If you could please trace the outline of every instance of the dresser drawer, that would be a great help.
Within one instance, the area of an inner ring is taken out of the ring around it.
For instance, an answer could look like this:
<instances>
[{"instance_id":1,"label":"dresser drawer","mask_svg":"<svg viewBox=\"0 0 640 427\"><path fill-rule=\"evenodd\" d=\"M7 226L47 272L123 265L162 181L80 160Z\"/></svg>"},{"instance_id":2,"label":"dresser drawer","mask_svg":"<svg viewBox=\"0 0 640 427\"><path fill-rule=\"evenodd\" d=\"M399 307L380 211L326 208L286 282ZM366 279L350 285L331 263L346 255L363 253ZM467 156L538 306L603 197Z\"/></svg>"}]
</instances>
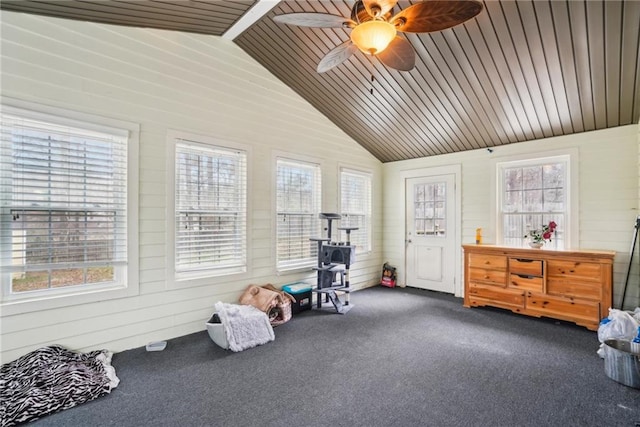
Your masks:
<instances>
[{"instance_id":1,"label":"dresser drawer","mask_svg":"<svg viewBox=\"0 0 640 427\"><path fill-rule=\"evenodd\" d=\"M579 323L583 323L591 325L599 323L600 317L600 303L593 301L576 300L572 298L567 298L528 292L525 299L526 310L531 314L573 321Z\"/></svg>"},{"instance_id":2,"label":"dresser drawer","mask_svg":"<svg viewBox=\"0 0 640 427\"><path fill-rule=\"evenodd\" d=\"M493 270L480 268L469 268L469 280L473 282L481 282L493 285L502 287L506 287L506 281L507 275L506 271Z\"/></svg>"},{"instance_id":3,"label":"dresser drawer","mask_svg":"<svg viewBox=\"0 0 640 427\"><path fill-rule=\"evenodd\" d=\"M597 263L562 260L549 260L547 263L547 272L548 276L560 276L568 278L578 278L597 282L601 282L602 265Z\"/></svg>"},{"instance_id":4,"label":"dresser drawer","mask_svg":"<svg viewBox=\"0 0 640 427\"><path fill-rule=\"evenodd\" d=\"M507 264L507 257L498 255L490 255L471 253L469 256L469 267L486 268L504 270L506 270Z\"/></svg>"},{"instance_id":5,"label":"dresser drawer","mask_svg":"<svg viewBox=\"0 0 640 427\"><path fill-rule=\"evenodd\" d=\"M512 274L530 275L537 276L543 276L543 260L535 260L523 258L509 258L509 269Z\"/></svg>"},{"instance_id":6,"label":"dresser drawer","mask_svg":"<svg viewBox=\"0 0 640 427\"><path fill-rule=\"evenodd\" d=\"M524 300L525 296L524 292L511 291L504 289L476 284L472 284L468 290L468 298L471 306L477 306L488 305L512 309L520 309L524 307Z\"/></svg>"},{"instance_id":7,"label":"dresser drawer","mask_svg":"<svg viewBox=\"0 0 640 427\"><path fill-rule=\"evenodd\" d=\"M601 284L598 282L583 280L570 279L551 277L547 279L547 293L553 295L573 297L600 301L601 297Z\"/></svg>"},{"instance_id":8,"label":"dresser drawer","mask_svg":"<svg viewBox=\"0 0 640 427\"><path fill-rule=\"evenodd\" d=\"M510 288L518 289L537 292L543 292L543 278L530 275L525 275L511 274L508 286Z\"/></svg>"}]
</instances>

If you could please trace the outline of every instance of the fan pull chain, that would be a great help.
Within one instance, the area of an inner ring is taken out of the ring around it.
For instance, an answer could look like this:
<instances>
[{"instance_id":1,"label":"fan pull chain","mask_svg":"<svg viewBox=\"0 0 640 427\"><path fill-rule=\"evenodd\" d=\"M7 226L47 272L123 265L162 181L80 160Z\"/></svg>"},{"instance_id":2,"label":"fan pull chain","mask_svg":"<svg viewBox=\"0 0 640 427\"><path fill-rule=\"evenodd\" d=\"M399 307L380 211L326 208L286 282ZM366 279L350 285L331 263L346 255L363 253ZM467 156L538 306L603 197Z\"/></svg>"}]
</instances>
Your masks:
<instances>
[{"instance_id":1,"label":"fan pull chain","mask_svg":"<svg viewBox=\"0 0 640 427\"><path fill-rule=\"evenodd\" d=\"M371 96L374 94L374 85L375 81L374 72L373 59L373 55L367 55L369 63L370 75L370 80L371 86L369 90Z\"/></svg>"}]
</instances>

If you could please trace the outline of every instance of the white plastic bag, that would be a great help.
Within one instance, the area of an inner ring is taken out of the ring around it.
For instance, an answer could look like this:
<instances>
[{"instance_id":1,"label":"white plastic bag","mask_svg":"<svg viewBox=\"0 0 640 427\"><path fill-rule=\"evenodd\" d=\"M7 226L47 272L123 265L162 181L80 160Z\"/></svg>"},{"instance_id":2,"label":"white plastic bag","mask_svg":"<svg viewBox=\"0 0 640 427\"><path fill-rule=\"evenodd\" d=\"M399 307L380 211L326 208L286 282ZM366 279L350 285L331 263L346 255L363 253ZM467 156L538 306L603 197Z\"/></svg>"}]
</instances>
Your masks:
<instances>
[{"instance_id":1,"label":"white plastic bag","mask_svg":"<svg viewBox=\"0 0 640 427\"><path fill-rule=\"evenodd\" d=\"M630 341L637 335L637 330L640 325L631 314L625 311L609 308L609 316L601 321L598 330L598 338L601 343L609 339L616 339Z\"/></svg>"},{"instance_id":2,"label":"white plastic bag","mask_svg":"<svg viewBox=\"0 0 640 427\"><path fill-rule=\"evenodd\" d=\"M598 330L598 338L601 343L597 353L601 358L605 358L605 346L604 342L609 339L616 339L630 341L637 335L637 331L640 323L636 318L627 312L610 308L608 317L604 318L600 323Z\"/></svg>"}]
</instances>

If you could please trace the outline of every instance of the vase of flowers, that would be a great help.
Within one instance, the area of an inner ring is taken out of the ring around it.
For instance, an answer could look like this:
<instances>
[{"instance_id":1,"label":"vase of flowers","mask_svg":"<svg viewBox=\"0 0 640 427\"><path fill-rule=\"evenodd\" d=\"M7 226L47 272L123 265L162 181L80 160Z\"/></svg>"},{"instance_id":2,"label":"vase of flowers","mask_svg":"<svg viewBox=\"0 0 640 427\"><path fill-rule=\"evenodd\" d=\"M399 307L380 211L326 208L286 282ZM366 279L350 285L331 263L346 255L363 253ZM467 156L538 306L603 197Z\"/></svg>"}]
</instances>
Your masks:
<instances>
[{"instance_id":1,"label":"vase of flowers","mask_svg":"<svg viewBox=\"0 0 640 427\"><path fill-rule=\"evenodd\" d=\"M523 237L530 239L529 245L533 248L541 248L547 241L551 241L552 236L557 228L557 224L553 221L550 221L547 225L543 225L540 229L529 230L531 231Z\"/></svg>"}]
</instances>

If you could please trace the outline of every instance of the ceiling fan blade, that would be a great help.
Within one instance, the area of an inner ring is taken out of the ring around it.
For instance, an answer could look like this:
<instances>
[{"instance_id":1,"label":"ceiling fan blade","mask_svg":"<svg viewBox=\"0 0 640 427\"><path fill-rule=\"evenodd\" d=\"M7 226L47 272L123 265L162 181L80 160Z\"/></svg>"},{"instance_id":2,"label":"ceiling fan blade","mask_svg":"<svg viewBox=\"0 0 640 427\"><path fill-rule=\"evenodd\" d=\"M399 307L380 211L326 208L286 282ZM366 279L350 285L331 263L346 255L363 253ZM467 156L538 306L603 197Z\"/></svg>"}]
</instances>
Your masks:
<instances>
[{"instance_id":1,"label":"ceiling fan blade","mask_svg":"<svg viewBox=\"0 0 640 427\"><path fill-rule=\"evenodd\" d=\"M401 11L392 18L390 22L395 25L398 31L417 33L430 32L443 30L454 26L464 22L474 17L480 13L483 7L479 1L473 0L431 0L413 5Z\"/></svg>"},{"instance_id":2,"label":"ceiling fan blade","mask_svg":"<svg viewBox=\"0 0 640 427\"><path fill-rule=\"evenodd\" d=\"M317 67L317 73L323 73L331 69L347 60L350 57L358 50L357 46L353 44L351 40L348 40L334 48L326 54L320 62Z\"/></svg>"},{"instance_id":3,"label":"ceiling fan blade","mask_svg":"<svg viewBox=\"0 0 640 427\"><path fill-rule=\"evenodd\" d=\"M414 68L416 55L412 45L407 40L400 36L396 36L385 50L376 55L383 64L391 68L402 71L409 71Z\"/></svg>"},{"instance_id":4,"label":"ceiling fan blade","mask_svg":"<svg viewBox=\"0 0 640 427\"><path fill-rule=\"evenodd\" d=\"M379 16L383 16L389 12L397 4L397 0L362 0L365 7L370 16L374 17Z\"/></svg>"},{"instance_id":5,"label":"ceiling fan blade","mask_svg":"<svg viewBox=\"0 0 640 427\"><path fill-rule=\"evenodd\" d=\"M337 15L322 13L312 13L303 12L299 13L291 13L274 16L273 20L279 23L307 27L336 28L350 27L351 28L357 24L351 20L351 19Z\"/></svg>"}]
</instances>

